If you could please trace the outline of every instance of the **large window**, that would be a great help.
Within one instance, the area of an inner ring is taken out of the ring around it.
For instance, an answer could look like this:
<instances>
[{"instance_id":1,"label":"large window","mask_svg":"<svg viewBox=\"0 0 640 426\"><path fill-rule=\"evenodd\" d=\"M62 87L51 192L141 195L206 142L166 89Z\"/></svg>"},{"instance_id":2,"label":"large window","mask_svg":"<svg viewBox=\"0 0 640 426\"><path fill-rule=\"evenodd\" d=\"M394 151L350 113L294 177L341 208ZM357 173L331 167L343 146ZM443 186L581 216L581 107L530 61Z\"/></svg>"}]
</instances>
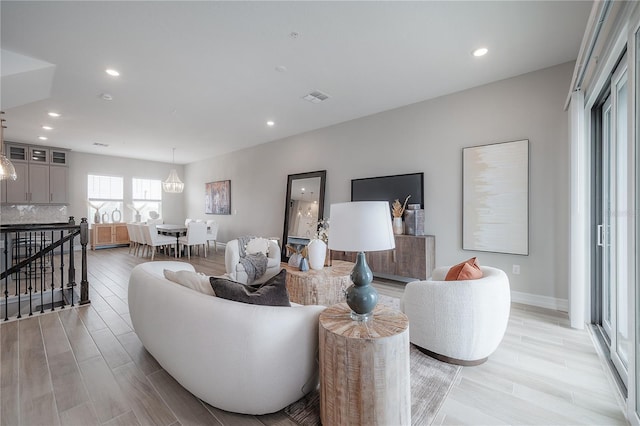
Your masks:
<instances>
[{"instance_id":1,"label":"large window","mask_svg":"<svg viewBox=\"0 0 640 426\"><path fill-rule=\"evenodd\" d=\"M146 179L138 178L132 178L132 197L134 213L140 215L140 221L145 221L149 219L162 216L162 191L161 180ZM134 217L134 221L139 218ZM157 217L154 213L153 212L157 213Z\"/></svg>"},{"instance_id":2,"label":"large window","mask_svg":"<svg viewBox=\"0 0 640 426\"><path fill-rule=\"evenodd\" d=\"M90 224L97 223L119 221L123 220L123 178L112 176L88 175L88 196L88 216Z\"/></svg>"}]
</instances>

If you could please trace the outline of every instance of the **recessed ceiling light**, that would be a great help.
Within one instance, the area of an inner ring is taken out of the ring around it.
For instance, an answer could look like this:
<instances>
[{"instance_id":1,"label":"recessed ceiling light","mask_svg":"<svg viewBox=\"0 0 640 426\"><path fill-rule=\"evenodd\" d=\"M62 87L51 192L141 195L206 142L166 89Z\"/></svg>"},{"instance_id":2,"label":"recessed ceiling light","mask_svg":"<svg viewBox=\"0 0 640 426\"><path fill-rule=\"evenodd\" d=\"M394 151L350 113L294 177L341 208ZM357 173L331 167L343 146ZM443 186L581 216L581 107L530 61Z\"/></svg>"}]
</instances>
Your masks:
<instances>
[{"instance_id":1,"label":"recessed ceiling light","mask_svg":"<svg viewBox=\"0 0 640 426\"><path fill-rule=\"evenodd\" d=\"M62 116L58 113L54 112L49 112L48 115L52 117L57 117L55 118Z\"/></svg>"},{"instance_id":2,"label":"recessed ceiling light","mask_svg":"<svg viewBox=\"0 0 640 426\"><path fill-rule=\"evenodd\" d=\"M53 127L45 125L44 124L41 128L45 130L53 130Z\"/></svg>"},{"instance_id":3,"label":"recessed ceiling light","mask_svg":"<svg viewBox=\"0 0 640 426\"><path fill-rule=\"evenodd\" d=\"M275 125L275 122L273 121L267 121L266 124L271 127Z\"/></svg>"},{"instance_id":4,"label":"recessed ceiling light","mask_svg":"<svg viewBox=\"0 0 640 426\"><path fill-rule=\"evenodd\" d=\"M487 54L488 53L488 49L483 47L477 49L472 52L473 56L477 57L481 57Z\"/></svg>"},{"instance_id":5,"label":"recessed ceiling light","mask_svg":"<svg viewBox=\"0 0 640 426\"><path fill-rule=\"evenodd\" d=\"M113 69L106 69L105 72L111 76L112 76L116 77L120 75L120 74L117 70Z\"/></svg>"},{"instance_id":6,"label":"recessed ceiling light","mask_svg":"<svg viewBox=\"0 0 640 426\"><path fill-rule=\"evenodd\" d=\"M280 65L276 67L275 70L282 73L287 72L287 70L286 66L282 65Z\"/></svg>"},{"instance_id":7,"label":"recessed ceiling light","mask_svg":"<svg viewBox=\"0 0 640 426\"><path fill-rule=\"evenodd\" d=\"M43 136L39 136L38 139L43 140L43 141L48 139L47 137Z\"/></svg>"},{"instance_id":8,"label":"recessed ceiling light","mask_svg":"<svg viewBox=\"0 0 640 426\"><path fill-rule=\"evenodd\" d=\"M111 101L113 100L113 96L111 94L105 93L103 93L99 95L102 100L107 101Z\"/></svg>"}]
</instances>

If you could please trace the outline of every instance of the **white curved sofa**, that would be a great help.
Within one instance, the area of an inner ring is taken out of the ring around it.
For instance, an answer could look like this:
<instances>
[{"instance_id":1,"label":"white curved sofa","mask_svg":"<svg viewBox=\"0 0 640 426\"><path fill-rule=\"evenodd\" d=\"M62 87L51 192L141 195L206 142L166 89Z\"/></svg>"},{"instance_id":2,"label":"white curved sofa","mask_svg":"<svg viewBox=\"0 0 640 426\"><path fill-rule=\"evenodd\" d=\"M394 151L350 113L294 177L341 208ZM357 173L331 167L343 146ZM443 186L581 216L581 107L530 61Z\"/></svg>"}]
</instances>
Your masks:
<instances>
[{"instance_id":1,"label":"white curved sofa","mask_svg":"<svg viewBox=\"0 0 640 426\"><path fill-rule=\"evenodd\" d=\"M451 363L463 365L475 365L485 362L488 357L499 345L505 333L510 313L510 291L508 278L502 270L490 267L481 267L483 278L473 280L444 281L449 268L441 267L434 270L430 279L426 281L415 281L407 284L401 302L401 309L410 320L410 341L433 357Z\"/></svg>"},{"instance_id":2,"label":"white curved sofa","mask_svg":"<svg viewBox=\"0 0 640 426\"><path fill-rule=\"evenodd\" d=\"M235 239L227 242L225 250L225 264L226 274L231 280L247 284L248 276L243 265L240 262L240 254L239 241ZM280 272L281 268L281 250L277 243L273 240L269 240L269 250L267 254L267 268L263 276L253 281L251 285L263 283Z\"/></svg>"},{"instance_id":3,"label":"white curved sofa","mask_svg":"<svg viewBox=\"0 0 640 426\"><path fill-rule=\"evenodd\" d=\"M298 400L317 385L318 316L326 307L311 305L306 306L278 307L245 304L211 296L189 289L164 278L163 270L195 270L189 263L168 261L143 263L135 267L130 276L128 298L131 319L136 333L145 347L168 373L194 395L213 406L227 411L257 415L275 412Z\"/></svg>"}]
</instances>

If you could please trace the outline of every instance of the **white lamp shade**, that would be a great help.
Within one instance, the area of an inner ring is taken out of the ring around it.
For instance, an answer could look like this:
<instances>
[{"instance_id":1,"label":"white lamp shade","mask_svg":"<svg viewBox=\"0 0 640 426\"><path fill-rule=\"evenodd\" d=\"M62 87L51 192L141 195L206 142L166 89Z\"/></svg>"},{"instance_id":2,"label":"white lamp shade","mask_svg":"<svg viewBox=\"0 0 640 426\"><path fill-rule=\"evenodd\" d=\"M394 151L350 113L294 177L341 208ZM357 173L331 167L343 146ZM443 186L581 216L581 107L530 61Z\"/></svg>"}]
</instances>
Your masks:
<instances>
[{"instance_id":1,"label":"white lamp shade","mask_svg":"<svg viewBox=\"0 0 640 426\"><path fill-rule=\"evenodd\" d=\"M365 252L395 249L395 243L391 220L389 203L385 201L364 201L362 202L338 203L330 205L329 249L333 250L353 252Z\"/></svg>"}]
</instances>

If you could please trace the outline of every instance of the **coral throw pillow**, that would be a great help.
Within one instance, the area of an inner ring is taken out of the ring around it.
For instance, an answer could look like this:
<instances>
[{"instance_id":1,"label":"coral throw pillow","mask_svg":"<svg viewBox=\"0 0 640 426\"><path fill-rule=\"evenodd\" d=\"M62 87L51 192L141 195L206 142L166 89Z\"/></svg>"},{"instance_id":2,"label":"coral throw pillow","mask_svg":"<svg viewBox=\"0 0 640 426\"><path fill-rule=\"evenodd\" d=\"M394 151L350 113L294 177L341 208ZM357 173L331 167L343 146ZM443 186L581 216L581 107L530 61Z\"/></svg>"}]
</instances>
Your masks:
<instances>
[{"instance_id":1,"label":"coral throw pillow","mask_svg":"<svg viewBox=\"0 0 640 426\"><path fill-rule=\"evenodd\" d=\"M470 280L482 278L483 275L479 265L476 256L472 258L459 264L452 266L449 270L445 278L445 281Z\"/></svg>"}]
</instances>

